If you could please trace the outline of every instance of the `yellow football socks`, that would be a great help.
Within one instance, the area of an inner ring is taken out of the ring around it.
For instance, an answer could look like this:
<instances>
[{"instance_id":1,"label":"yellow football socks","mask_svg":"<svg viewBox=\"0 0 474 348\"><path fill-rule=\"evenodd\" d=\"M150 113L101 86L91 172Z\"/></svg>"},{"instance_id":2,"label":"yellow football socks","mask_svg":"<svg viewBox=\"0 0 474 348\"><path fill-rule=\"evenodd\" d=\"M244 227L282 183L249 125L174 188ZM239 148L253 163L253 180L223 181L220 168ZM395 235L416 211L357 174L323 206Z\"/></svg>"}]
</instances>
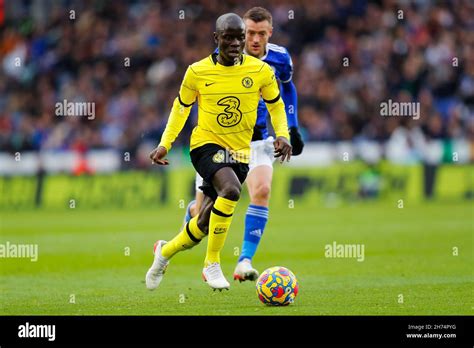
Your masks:
<instances>
[{"instance_id":1,"label":"yellow football socks","mask_svg":"<svg viewBox=\"0 0 474 348\"><path fill-rule=\"evenodd\" d=\"M234 210L237 204L237 201L233 201L219 196L214 203L210 216L209 227L209 236L205 261L205 267L215 262L220 263L220 252L224 245L227 236L227 232L231 223Z\"/></svg>"},{"instance_id":2,"label":"yellow football socks","mask_svg":"<svg viewBox=\"0 0 474 348\"><path fill-rule=\"evenodd\" d=\"M170 241L162 247L162 254L165 258L169 259L173 256L178 252L187 249L189 249L198 244L205 236L205 235L199 228L197 224L199 214L188 222L180 233L177 235Z\"/></svg>"}]
</instances>

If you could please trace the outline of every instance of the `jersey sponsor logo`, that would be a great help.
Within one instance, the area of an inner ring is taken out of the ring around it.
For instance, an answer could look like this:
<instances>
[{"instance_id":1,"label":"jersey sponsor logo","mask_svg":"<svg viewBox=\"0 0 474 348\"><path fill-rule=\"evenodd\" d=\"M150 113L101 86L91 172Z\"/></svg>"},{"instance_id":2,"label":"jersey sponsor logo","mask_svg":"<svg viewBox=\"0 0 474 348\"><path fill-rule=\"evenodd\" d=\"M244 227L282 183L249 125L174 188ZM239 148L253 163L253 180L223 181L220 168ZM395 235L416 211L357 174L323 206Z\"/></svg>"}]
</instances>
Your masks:
<instances>
[{"instance_id":1,"label":"jersey sponsor logo","mask_svg":"<svg viewBox=\"0 0 474 348\"><path fill-rule=\"evenodd\" d=\"M253 83L253 80L249 77L244 77L242 80L242 85L247 88L248 88L252 87Z\"/></svg>"},{"instance_id":2,"label":"jersey sponsor logo","mask_svg":"<svg viewBox=\"0 0 474 348\"><path fill-rule=\"evenodd\" d=\"M205 85L206 87L216 83L217 82L213 82L207 83L206 81Z\"/></svg>"},{"instance_id":3,"label":"jersey sponsor logo","mask_svg":"<svg viewBox=\"0 0 474 348\"><path fill-rule=\"evenodd\" d=\"M240 100L236 97L232 96L228 96L221 99L216 104L220 106L225 106L223 112L218 114L217 118L217 122L220 126L225 127L232 127L240 123L242 119L242 113L239 109L240 104Z\"/></svg>"}]
</instances>

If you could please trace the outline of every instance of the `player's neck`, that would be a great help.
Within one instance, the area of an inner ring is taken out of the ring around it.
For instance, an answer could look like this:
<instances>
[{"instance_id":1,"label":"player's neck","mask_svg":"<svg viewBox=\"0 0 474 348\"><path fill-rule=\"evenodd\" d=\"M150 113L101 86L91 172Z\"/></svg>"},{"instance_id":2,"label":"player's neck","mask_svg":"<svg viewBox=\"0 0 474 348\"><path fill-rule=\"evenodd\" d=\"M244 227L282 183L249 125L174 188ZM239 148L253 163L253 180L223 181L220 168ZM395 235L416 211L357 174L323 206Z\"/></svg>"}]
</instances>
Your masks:
<instances>
[{"instance_id":1,"label":"player's neck","mask_svg":"<svg viewBox=\"0 0 474 348\"><path fill-rule=\"evenodd\" d=\"M238 59L235 60L237 61L227 61L223 59L221 55L217 55L216 59L219 64L225 66L232 66L236 65L241 64L243 58L241 54Z\"/></svg>"}]
</instances>

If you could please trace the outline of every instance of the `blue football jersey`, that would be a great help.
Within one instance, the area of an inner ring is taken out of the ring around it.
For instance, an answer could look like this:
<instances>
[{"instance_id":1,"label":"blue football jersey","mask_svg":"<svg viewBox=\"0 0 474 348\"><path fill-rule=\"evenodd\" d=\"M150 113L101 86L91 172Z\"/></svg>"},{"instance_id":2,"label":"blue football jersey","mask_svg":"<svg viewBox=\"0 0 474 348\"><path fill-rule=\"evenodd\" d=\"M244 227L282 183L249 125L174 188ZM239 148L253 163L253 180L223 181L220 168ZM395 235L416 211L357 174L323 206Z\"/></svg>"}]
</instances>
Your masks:
<instances>
[{"instance_id":1,"label":"blue football jersey","mask_svg":"<svg viewBox=\"0 0 474 348\"><path fill-rule=\"evenodd\" d=\"M275 73L276 78L281 82L286 83L292 79L293 67L291 57L286 48L269 42L266 47L266 54L260 59L262 60L271 66ZM267 120L268 111L264 102L261 98L258 108L256 125L254 131L252 141L264 139L268 137Z\"/></svg>"}]
</instances>

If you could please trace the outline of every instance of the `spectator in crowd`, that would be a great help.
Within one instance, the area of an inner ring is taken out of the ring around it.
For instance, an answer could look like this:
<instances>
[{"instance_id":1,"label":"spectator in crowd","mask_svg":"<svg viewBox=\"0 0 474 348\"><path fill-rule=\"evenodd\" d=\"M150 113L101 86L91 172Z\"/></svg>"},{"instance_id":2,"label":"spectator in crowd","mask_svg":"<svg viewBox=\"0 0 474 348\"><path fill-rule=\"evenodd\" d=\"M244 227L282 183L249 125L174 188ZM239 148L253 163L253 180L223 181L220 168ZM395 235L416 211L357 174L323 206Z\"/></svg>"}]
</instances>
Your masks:
<instances>
[{"instance_id":1,"label":"spectator in crowd","mask_svg":"<svg viewBox=\"0 0 474 348\"><path fill-rule=\"evenodd\" d=\"M44 1L7 2L5 23L0 29L0 151L11 151L57 149L79 149L83 152L89 149L111 148L134 153L147 142L155 145L163 130L169 109L187 65L213 51L214 43L208 39L213 29L213 18L230 11L243 14L254 3L250 0L211 2L205 0L176 2L169 0L157 1ZM307 141L333 141L357 139L387 141L396 129L403 129L402 118L384 118L380 116L380 103L398 97L402 92L421 104L421 117L412 128L431 138L465 138L473 143L474 61L472 36L474 4L469 1L455 0L443 2L419 1L409 3L354 1L277 1L263 0L261 5L270 9L274 16L274 42L290 47L295 68L294 77L299 95L299 117ZM95 118L59 116L55 114L55 103L64 101L95 103ZM182 136L177 141L184 145L189 136ZM192 131L192 117L184 132Z\"/></svg>"}]
</instances>

